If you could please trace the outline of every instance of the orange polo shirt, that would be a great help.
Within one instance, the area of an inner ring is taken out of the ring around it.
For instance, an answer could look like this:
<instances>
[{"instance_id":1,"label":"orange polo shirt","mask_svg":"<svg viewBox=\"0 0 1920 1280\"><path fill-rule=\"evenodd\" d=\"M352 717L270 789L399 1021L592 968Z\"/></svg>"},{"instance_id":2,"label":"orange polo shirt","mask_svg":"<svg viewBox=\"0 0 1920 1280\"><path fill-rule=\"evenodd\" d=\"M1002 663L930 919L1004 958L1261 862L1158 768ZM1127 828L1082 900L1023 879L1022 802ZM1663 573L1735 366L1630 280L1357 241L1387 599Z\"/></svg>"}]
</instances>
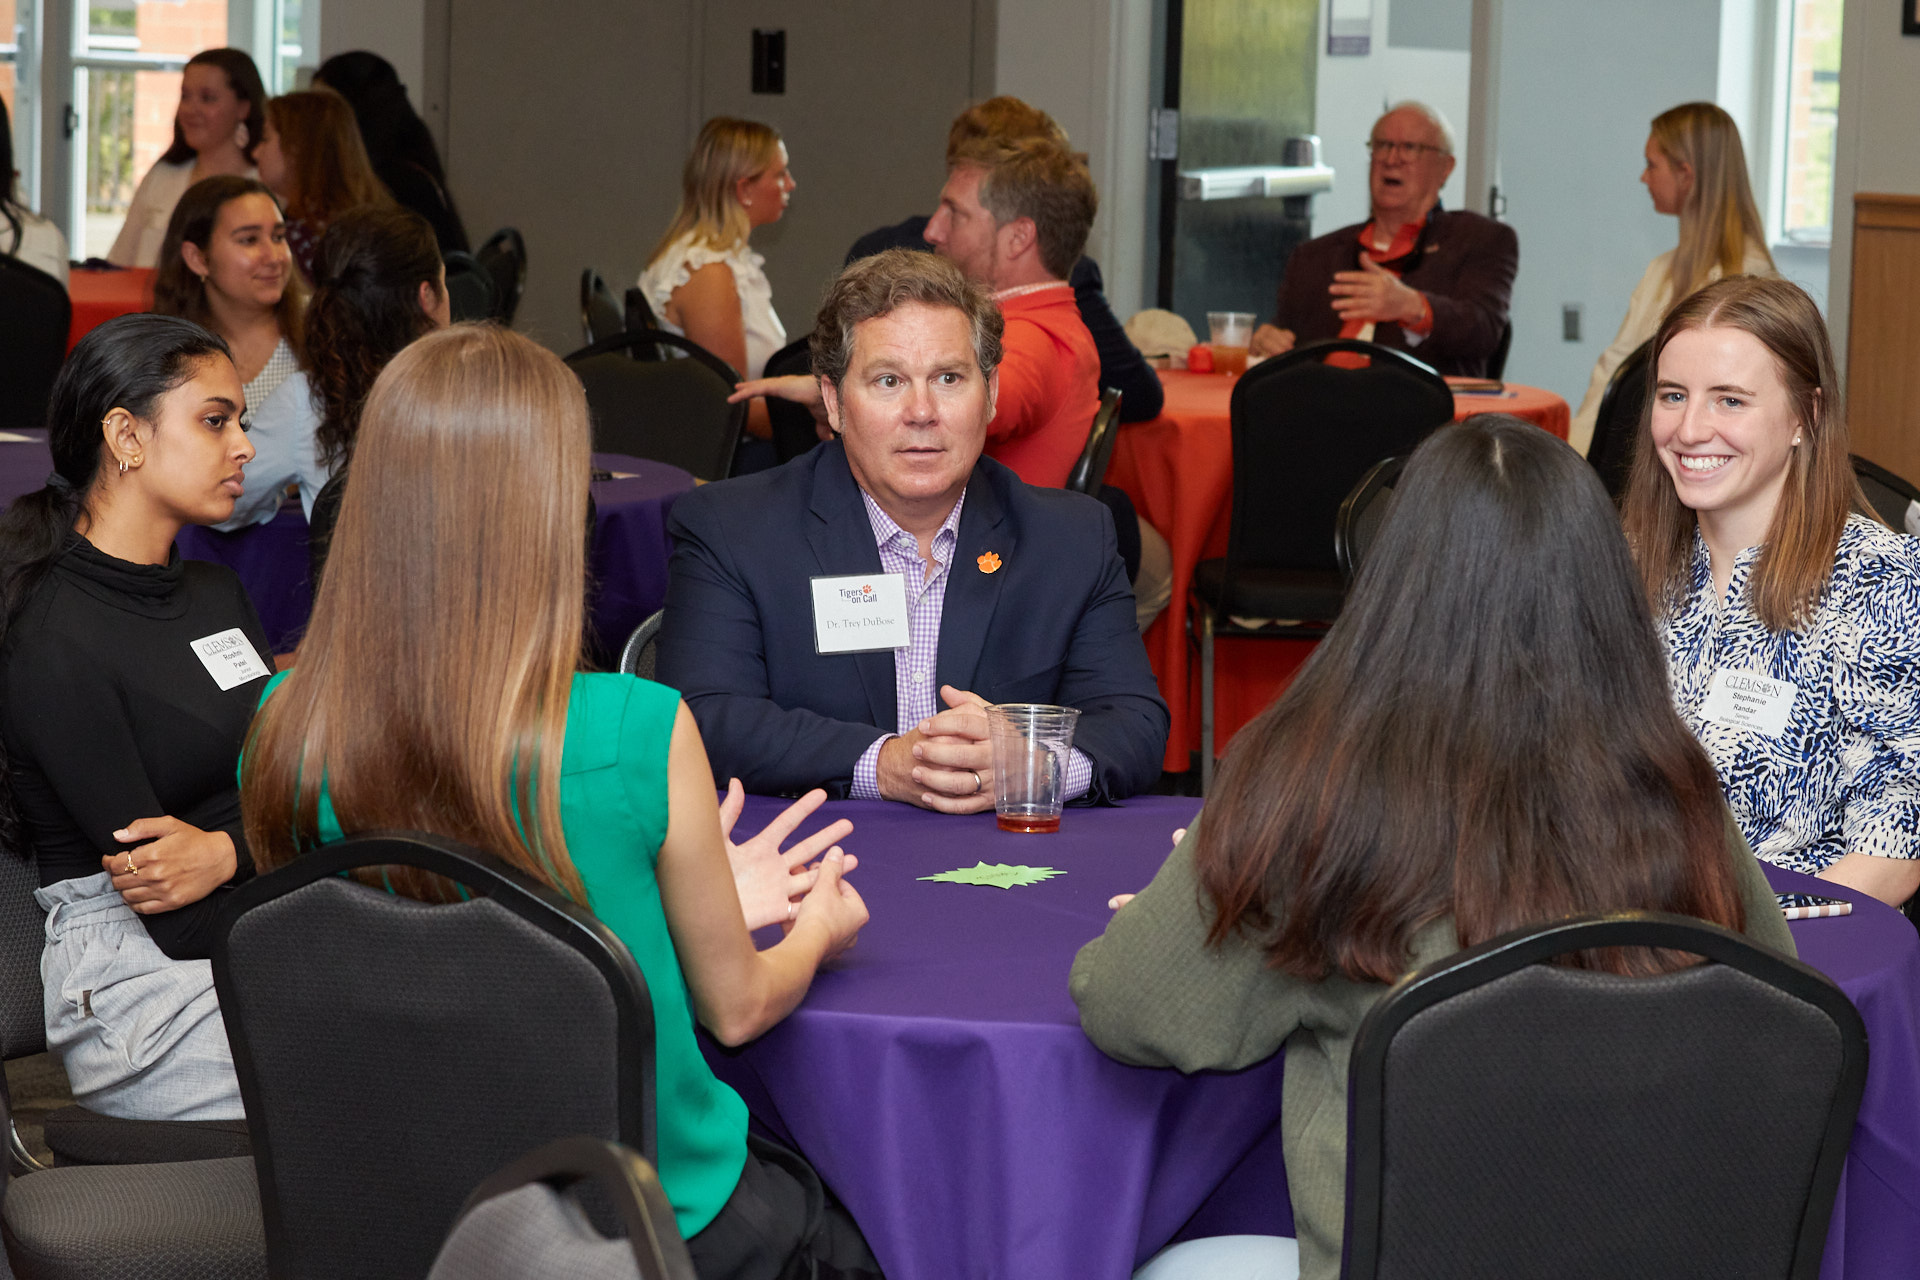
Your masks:
<instances>
[{"instance_id":1,"label":"orange polo shirt","mask_svg":"<svg viewBox=\"0 0 1920 1280\"><path fill-rule=\"evenodd\" d=\"M1071 285L1062 282L997 298L1005 321L996 413L988 428L985 453L1013 469L1028 485L1062 487L1084 446L1099 403L1099 357L1091 335L1081 318Z\"/></svg>"}]
</instances>

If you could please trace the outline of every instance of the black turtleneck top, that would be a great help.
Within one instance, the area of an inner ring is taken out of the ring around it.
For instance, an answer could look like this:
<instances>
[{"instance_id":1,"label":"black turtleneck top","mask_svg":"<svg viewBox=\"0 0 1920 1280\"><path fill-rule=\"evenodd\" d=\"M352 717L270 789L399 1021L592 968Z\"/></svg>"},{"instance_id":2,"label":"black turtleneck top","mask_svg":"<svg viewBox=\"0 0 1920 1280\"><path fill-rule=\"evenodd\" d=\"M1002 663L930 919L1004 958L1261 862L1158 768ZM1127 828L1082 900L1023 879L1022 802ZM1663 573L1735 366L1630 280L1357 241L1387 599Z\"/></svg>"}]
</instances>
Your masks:
<instances>
[{"instance_id":1,"label":"black turtleneck top","mask_svg":"<svg viewBox=\"0 0 1920 1280\"><path fill-rule=\"evenodd\" d=\"M173 557L166 566L133 564L104 554L76 533L19 610L0 646L0 735L4 735L12 793L36 853L41 884L99 874L102 857L126 850L111 834L140 817L171 816L202 829L226 831L235 844L238 882L253 873L241 823L236 766L265 677L250 678L223 691L193 645L238 627L270 673L272 654L254 609L237 577L226 567ZM175 960L209 955L212 919L230 885L178 910L140 916L153 940Z\"/></svg>"}]
</instances>

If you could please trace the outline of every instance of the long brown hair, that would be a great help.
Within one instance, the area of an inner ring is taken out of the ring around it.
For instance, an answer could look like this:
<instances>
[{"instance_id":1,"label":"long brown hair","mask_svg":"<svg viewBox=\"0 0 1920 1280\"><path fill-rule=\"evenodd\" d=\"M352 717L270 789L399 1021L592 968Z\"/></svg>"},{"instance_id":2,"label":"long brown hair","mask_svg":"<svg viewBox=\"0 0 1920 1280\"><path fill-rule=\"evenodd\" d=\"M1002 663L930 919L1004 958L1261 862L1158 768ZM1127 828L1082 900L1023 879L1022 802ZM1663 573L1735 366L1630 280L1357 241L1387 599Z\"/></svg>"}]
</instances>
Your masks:
<instances>
[{"instance_id":1,"label":"long brown hair","mask_svg":"<svg viewBox=\"0 0 1920 1280\"><path fill-rule=\"evenodd\" d=\"M303 91L272 98L267 105L267 116L279 138L289 177L288 217L324 224L352 207L389 203L391 198L371 167L352 109L343 97L330 91Z\"/></svg>"},{"instance_id":2,"label":"long brown hair","mask_svg":"<svg viewBox=\"0 0 1920 1280\"><path fill-rule=\"evenodd\" d=\"M724 116L705 121L683 167L681 200L671 224L646 261L649 266L683 236L691 233L698 243L725 251L745 242L751 229L747 214L735 194L738 180L759 176L777 161L780 133L763 123Z\"/></svg>"},{"instance_id":3,"label":"long brown hair","mask_svg":"<svg viewBox=\"0 0 1920 1280\"><path fill-rule=\"evenodd\" d=\"M590 460L587 405L579 382L557 357L524 337L493 326L463 325L425 337L395 358L377 381L363 416L357 455L299 662L255 717L244 762L241 803L254 860L265 869L318 845L318 800L323 787L346 834L384 828L430 831L482 847L583 902L586 895L566 850L559 809L559 788L571 679L581 660L585 521ZM403 895L445 898L434 877L393 869L390 882Z\"/></svg>"},{"instance_id":4,"label":"long brown hair","mask_svg":"<svg viewBox=\"0 0 1920 1280\"><path fill-rule=\"evenodd\" d=\"M267 96L262 79L251 56L241 49L220 47L200 51L187 60L185 66L212 65L222 69L234 94L247 105L247 113L242 122L246 129L246 140L241 149L245 159L251 165L262 136L262 118ZM159 159L164 162L178 164L197 158L197 153L186 141L176 114L173 124L173 139L168 149Z\"/></svg>"},{"instance_id":5,"label":"long brown hair","mask_svg":"<svg viewBox=\"0 0 1920 1280\"><path fill-rule=\"evenodd\" d=\"M316 288L307 313L307 336L311 359L310 379L322 413L314 438L323 465L335 470L350 460L363 408L379 374L399 351L436 327L420 306L419 289L424 282L440 290L442 261L433 229L420 214L386 201L345 212L332 222L319 243L315 263Z\"/></svg>"},{"instance_id":6,"label":"long brown hair","mask_svg":"<svg viewBox=\"0 0 1920 1280\"><path fill-rule=\"evenodd\" d=\"M189 241L206 254L221 210L231 201L250 195L262 195L279 211L278 201L263 183L236 175L219 175L196 182L182 196L172 213L160 253L154 283L154 312L186 318L206 328L214 329L214 320L206 295L208 284L187 266L180 245ZM278 327L302 368L306 368L306 287L290 261L286 287L275 310Z\"/></svg>"},{"instance_id":7,"label":"long brown hair","mask_svg":"<svg viewBox=\"0 0 1920 1280\"><path fill-rule=\"evenodd\" d=\"M1661 354L1677 333L1719 327L1746 331L1768 349L1801 427L1801 443L1793 450L1788 475L1746 588L1756 616L1773 632L1791 629L1808 620L1830 579L1839 541L1850 511L1872 514L1852 470L1849 439L1830 341L1816 304L1796 284L1777 278L1738 276L1713 282L1671 309L1653 339L1647 385L1656 385ZM1658 613L1674 608L1686 586L1698 521L1694 512L1683 505L1652 444L1650 427L1655 397L1649 393L1636 436L1634 458L1622 504L1622 520L1649 599Z\"/></svg>"},{"instance_id":8,"label":"long brown hair","mask_svg":"<svg viewBox=\"0 0 1920 1280\"><path fill-rule=\"evenodd\" d=\"M1271 966L1301 978L1391 982L1406 972L1416 932L1449 916L1462 946L1570 914L1636 908L1681 912L1738 929L1745 922L1727 846L1724 800L1712 764L1671 707L1660 648L1612 507L1594 474L1576 454L1532 425L1501 415L1480 415L1435 433L1410 458L1391 510L1339 620L1289 689L1232 741L1200 824L1196 860L1215 946L1240 929L1261 937ZM1680 963L1659 953L1607 952L1585 961L1618 972L1648 972Z\"/></svg>"},{"instance_id":9,"label":"long brown hair","mask_svg":"<svg viewBox=\"0 0 1920 1280\"><path fill-rule=\"evenodd\" d=\"M1671 299L1683 298L1707 281L1716 266L1723 277L1741 274L1749 247L1758 248L1771 270L1773 265L1762 224L1754 200L1737 124L1720 106L1705 102L1688 102L1661 113L1651 123L1652 142L1673 165L1684 165L1691 171L1692 183L1679 212L1680 235L1670 268Z\"/></svg>"}]
</instances>

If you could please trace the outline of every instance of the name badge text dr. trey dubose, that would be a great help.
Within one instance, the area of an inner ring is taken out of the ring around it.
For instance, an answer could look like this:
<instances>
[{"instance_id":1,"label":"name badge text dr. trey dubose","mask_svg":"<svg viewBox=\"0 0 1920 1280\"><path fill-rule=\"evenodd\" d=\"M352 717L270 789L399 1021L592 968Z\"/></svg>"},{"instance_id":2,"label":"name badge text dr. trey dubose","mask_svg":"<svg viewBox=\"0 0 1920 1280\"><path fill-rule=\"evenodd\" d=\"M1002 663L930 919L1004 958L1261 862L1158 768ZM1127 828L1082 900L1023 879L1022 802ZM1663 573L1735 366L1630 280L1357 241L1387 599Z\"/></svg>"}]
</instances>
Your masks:
<instances>
[{"instance_id":1,"label":"name badge text dr. trey dubose","mask_svg":"<svg viewBox=\"0 0 1920 1280\"><path fill-rule=\"evenodd\" d=\"M1770 737L1779 738L1786 728L1798 690L1793 683L1748 671L1720 667L1712 676L1702 710L1704 717L1712 722L1734 728L1754 730Z\"/></svg>"},{"instance_id":2,"label":"name badge text dr. trey dubose","mask_svg":"<svg viewBox=\"0 0 1920 1280\"><path fill-rule=\"evenodd\" d=\"M816 651L822 655L904 649L911 643L903 574L894 573L817 577L810 579L814 616Z\"/></svg>"}]
</instances>

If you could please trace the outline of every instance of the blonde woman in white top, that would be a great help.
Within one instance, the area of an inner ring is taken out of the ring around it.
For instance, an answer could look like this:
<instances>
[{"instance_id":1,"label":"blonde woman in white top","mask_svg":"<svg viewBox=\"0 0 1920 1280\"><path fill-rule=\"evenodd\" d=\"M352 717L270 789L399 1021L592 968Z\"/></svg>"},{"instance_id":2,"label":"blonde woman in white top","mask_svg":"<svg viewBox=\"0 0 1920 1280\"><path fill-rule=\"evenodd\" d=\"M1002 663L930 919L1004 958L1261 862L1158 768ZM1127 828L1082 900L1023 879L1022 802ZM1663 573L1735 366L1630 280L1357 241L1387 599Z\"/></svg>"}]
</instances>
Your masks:
<instances>
[{"instance_id":1,"label":"blonde woman in white top","mask_svg":"<svg viewBox=\"0 0 1920 1280\"><path fill-rule=\"evenodd\" d=\"M1584 455L1592 440L1601 398L1616 369L1638 346L1652 338L1670 307L1706 284L1728 275L1776 275L1753 197L1737 125L1725 111L1710 103L1691 101L1655 116L1645 148L1646 165L1640 180L1647 186L1656 212L1680 218L1679 246L1655 258L1634 290L1618 335L1597 360L1587 392L1571 422L1570 443Z\"/></svg>"},{"instance_id":2,"label":"blonde woman in white top","mask_svg":"<svg viewBox=\"0 0 1920 1280\"><path fill-rule=\"evenodd\" d=\"M257 178L252 152L263 136L266 93L257 69L249 55L238 49L219 48L201 51L188 61L182 76L180 104L176 113L173 143L139 183L121 230L106 257L117 266L156 267L171 215L181 196L199 180L223 174Z\"/></svg>"},{"instance_id":3,"label":"blonde woman in white top","mask_svg":"<svg viewBox=\"0 0 1920 1280\"><path fill-rule=\"evenodd\" d=\"M722 359L748 380L760 378L769 357L788 343L786 332L773 308L762 257L747 247L752 229L779 221L797 184L790 171L786 148L775 130L761 123L719 116L704 123L683 171L683 194L675 219L647 262L638 282L662 327L685 336ZM762 440L771 435L764 400L750 401L747 431Z\"/></svg>"}]
</instances>

